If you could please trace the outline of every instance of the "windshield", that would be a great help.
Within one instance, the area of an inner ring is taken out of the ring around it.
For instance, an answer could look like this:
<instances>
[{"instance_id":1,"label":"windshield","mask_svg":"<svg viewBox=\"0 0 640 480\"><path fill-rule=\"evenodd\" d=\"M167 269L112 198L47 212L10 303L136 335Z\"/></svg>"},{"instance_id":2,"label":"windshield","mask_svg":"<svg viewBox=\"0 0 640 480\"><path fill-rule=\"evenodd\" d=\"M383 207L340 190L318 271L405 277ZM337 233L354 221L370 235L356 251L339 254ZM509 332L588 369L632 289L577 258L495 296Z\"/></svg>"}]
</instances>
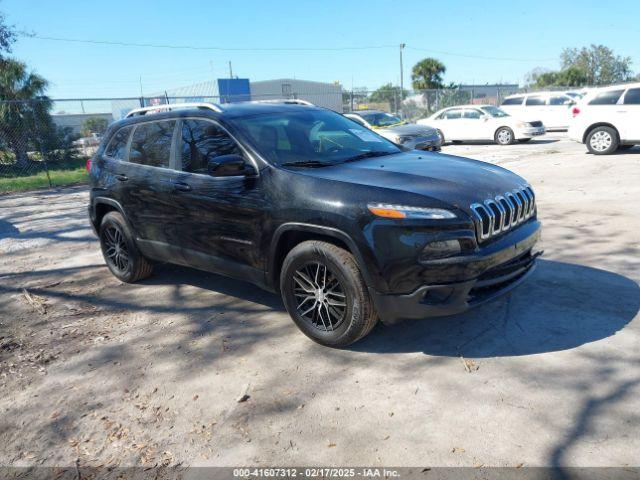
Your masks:
<instances>
[{"instance_id":1,"label":"windshield","mask_svg":"<svg viewBox=\"0 0 640 480\"><path fill-rule=\"evenodd\" d=\"M482 110L493 117L500 118L509 116L506 112L501 109L497 107L491 106L484 106L486 107L481 107Z\"/></svg>"},{"instance_id":2,"label":"windshield","mask_svg":"<svg viewBox=\"0 0 640 480\"><path fill-rule=\"evenodd\" d=\"M271 113L228 120L248 138L258 151L271 162L278 165L315 167L332 165L364 158L398 153L402 151L399 147L365 127L334 112L323 110L304 109L279 113Z\"/></svg>"},{"instance_id":3,"label":"windshield","mask_svg":"<svg viewBox=\"0 0 640 480\"><path fill-rule=\"evenodd\" d=\"M382 112L377 113L361 114L362 118L363 118L371 125L377 127L384 127L402 123L401 119L393 115Z\"/></svg>"}]
</instances>

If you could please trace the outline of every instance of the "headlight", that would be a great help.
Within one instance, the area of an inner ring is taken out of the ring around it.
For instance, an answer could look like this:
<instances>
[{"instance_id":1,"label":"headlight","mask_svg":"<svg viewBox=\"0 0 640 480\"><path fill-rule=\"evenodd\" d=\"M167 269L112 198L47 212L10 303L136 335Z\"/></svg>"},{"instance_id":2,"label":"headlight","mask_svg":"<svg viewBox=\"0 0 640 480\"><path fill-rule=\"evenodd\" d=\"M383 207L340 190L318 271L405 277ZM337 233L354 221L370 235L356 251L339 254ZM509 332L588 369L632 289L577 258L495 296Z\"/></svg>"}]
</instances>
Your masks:
<instances>
[{"instance_id":1,"label":"headlight","mask_svg":"<svg viewBox=\"0 0 640 480\"><path fill-rule=\"evenodd\" d=\"M457 217L452 211L436 208L429 208L406 206L395 205L375 203L376 204L368 204L369 211L376 216L385 218L400 219L452 219Z\"/></svg>"},{"instance_id":2,"label":"headlight","mask_svg":"<svg viewBox=\"0 0 640 480\"><path fill-rule=\"evenodd\" d=\"M408 136L403 136L400 135L396 136L396 143L403 144L412 140L412 137Z\"/></svg>"}]
</instances>

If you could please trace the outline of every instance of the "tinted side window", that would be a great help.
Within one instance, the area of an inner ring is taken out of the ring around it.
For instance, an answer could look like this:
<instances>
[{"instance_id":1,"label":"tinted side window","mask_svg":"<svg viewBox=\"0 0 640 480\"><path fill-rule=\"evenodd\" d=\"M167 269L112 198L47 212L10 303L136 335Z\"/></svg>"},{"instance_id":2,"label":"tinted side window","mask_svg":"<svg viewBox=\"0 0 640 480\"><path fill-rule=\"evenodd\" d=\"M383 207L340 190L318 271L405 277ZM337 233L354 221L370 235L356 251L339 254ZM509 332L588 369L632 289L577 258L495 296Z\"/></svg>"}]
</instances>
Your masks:
<instances>
[{"instance_id":1,"label":"tinted side window","mask_svg":"<svg viewBox=\"0 0 640 480\"><path fill-rule=\"evenodd\" d=\"M468 109L464 111L464 118L469 119L480 119L482 115L479 110L472 109Z\"/></svg>"},{"instance_id":2,"label":"tinted side window","mask_svg":"<svg viewBox=\"0 0 640 480\"><path fill-rule=\"evenodd\" d=\"M349 118L354 121L361 125L366 127L365 121L360 118L356 116L351 116L347 118Z\"/></svg>"},{"instance_id":3,"label":"tinted side window","mask_svg":"<svg viewBox=\"0 0 640 480\"><path fill-rule=\"evenodd\" d=\"M128 139L132 129L132 126L127 126L118 130L112 137L105 151L104 155L118 160L124 160L126 157L126 150Z\"/></svg>"},{"instance_id":4,"label":"tinted side window","mask_svg":"<svg viewBox=\"0 0 640 480\"><path fill-rule=\"evenodd\" d=\"M615 105L618 101L624 90L615 90L613 91L608 91L599 93L594 99L589 102L589 105Z\"/></svg>"},{"instance_id":5,"label":"tinted side window","mask_svg":"<svg viewBox=\"0 0 640 480\"><path fill-rule=\"evenodd\" d=\"M549 104L552 105L568 105L571 103L573 103L572 99L569 98L564 96L551 96L549 100Z\"/></svg>"},{"instance_id":6,"label":"tinted side window","mask_svg":"<svg viewBox=\"0 0 640 480\"><path fill-rule=\"evenodd\" d=\"M526 102L526 106L534 106L545 105L546 101L544 97L540 96L531 96L527 98Z\"/></svg>"},{"instance_id":7,"label":"tinted side window","mask_svg":"<svg viewBox=\"0 0 640 480\"><path fill-rule=\"evenodd\" d=\"M523 100L523 97L512 97L514 98L509 98L505 99L502 103L502 105L521 105Z\"/></svg>"},{"instance_id":8,"label":"tinted side window","mask_svg":"<svg viewBox=\"0 0 640 480\"><path fill-rule=\"evenodd\" d=\"M458 109L454 109L448 111L444 113L443 118L448 119L460 119L462 115L462 110Z\"/></svg>"},{"instance_id":9,"label":"tinted side window","mask_svg":"<svg viewBox=\"0 0 640 480\"><path fill-rule=\"evenodd\" d=\"M182 126L182 149L181 154L183 171L195 173L208 173L207 165L209 160L221 155L236 154L241 154L241 152L232 138L222 129L216 125L210 122L201 120L184 120Z\"/></svg>"},{"instance_id":10,"label":"tinted side window","mask_svg":"<svg viewBox=\"0 0 640 480\"><path fill-rule=\"evenodd\" d=\"M634 89L629 89L625 96L624 103L625 104L640 104L640 88L632 88Z\"/></svg>"},{"instance_id":11,"label":"tinted side window","mask_svg":"<svg viewBox=\"0 0 640 480\"><path fill-rule=\"evenodd\" d=\"M130 162L157 167L169 167L172 140L175 124L174 120L163 121L139 124L134 131L129 158Z\"/></svg>"}]
</instances>

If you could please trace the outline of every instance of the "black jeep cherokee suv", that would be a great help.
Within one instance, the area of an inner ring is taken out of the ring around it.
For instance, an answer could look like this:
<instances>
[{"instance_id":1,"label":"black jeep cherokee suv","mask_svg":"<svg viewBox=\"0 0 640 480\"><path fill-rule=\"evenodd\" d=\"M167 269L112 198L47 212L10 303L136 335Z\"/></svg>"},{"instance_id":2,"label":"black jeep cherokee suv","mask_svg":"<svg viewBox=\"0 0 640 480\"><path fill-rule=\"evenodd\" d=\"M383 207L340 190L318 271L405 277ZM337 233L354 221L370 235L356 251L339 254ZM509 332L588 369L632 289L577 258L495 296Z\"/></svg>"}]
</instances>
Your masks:
<instances>
[{"instance_id":1,"label":"black jeep cherokee suv","mask_svg":"<svg viewBox=\"0 0 640 480\"><path fill-rule=\"evenodd\" d=\"M248 102L219 106L208 104L173 106L167 111L138 110L111 126L90 166L91 189L89 213L109 269L120 280L131 283L151 275L153 262L170 262L236 277L281 294L286 308L298 327L315 341L328 346L345 346L365 336L380 318L383 323L458 313L509 290L532 272L538 253L533 249L540 233L533 191L525 180L505 169L482 162L436 153L407 151L344 116L312 105Z\"/></svg>"}]
</instances>

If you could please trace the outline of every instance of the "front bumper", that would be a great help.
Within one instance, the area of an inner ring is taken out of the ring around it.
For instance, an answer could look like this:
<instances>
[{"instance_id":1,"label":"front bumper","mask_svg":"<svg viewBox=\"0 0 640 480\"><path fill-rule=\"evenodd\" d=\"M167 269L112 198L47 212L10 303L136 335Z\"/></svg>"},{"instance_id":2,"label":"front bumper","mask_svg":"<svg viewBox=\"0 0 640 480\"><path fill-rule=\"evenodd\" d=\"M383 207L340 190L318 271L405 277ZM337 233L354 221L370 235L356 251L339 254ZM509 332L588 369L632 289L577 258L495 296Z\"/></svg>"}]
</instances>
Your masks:
<instances>
[{"instance_id":1,"label":"front bumper","mask_svg":"<svg viewBox=\"0 0 640 480\"><path fill-rule=\"evenodd\" d=\"M441 141L439 137L418 137L403 144L401 144L405 147L418 150L431 151L441 151Z\"/></svg>"},{"instance_id":2,"label":"front bumper","mask_svg":"<svg viewBox=\"0 0 640 480\"><path fill-rule=\"evenodd\" d=\"M520 129L519 134L517 137L530 138L536 136L544 135L546 132L546 130L544 126L540 127L528 127Z\"/></svg>"},{"instance_id":3,"label":"front bumper","mask_svg":"<svg viewBox=\"0 0 640 480\"><path fill-rule=\"evenodd\" d=\"M543 252L534 252L535 245L540 237L540 224L536 221L535 229L524 238L519 238L508 246L498 251L489 248L474 255L444 259L433 263L449 263L452 269L457 269L477 272L476 276L469 280L421 286L411 293L405 294L383 294L375 291L371 292L379 317L384 324L393 324L405 320L457 314L495 298L511 290L521 283L535 270L537 257Z\"/></svg>"}]
</instances>

